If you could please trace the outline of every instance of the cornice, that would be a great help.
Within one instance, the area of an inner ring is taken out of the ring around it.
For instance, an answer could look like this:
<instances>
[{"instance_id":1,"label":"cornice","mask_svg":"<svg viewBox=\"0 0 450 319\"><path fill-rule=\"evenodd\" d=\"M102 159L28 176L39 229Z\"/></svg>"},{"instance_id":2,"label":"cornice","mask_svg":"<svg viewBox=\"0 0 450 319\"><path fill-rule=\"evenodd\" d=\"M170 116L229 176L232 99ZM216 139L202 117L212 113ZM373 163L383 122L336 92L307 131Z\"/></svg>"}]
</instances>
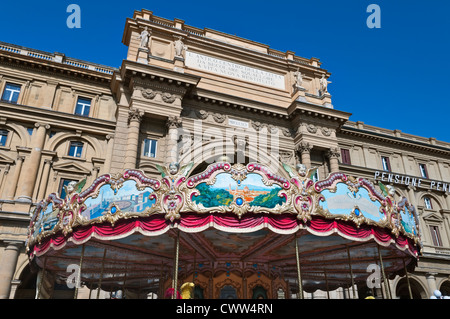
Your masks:
<instances>
[{"instance_id":1,"label":"cornice","mask_svg":"<svg viewBox=\"0 0 450 319\"><path fill-rule=\"evenodd\" d=\"M140 81L155 81L161 84L171 85L181 87L188 89L196 86L200 80L200 77L194 75L183 73L160 67L127 60L124 60L120 69L120 78L124 85L129 85L131 78L135 77L140 78Z\"/></svg>"},{"instance_id":2,"label":"cornice","mask_svg":"<svg viewBox=\"0 0 450 319\"><path fill-rule=\"evenodd\" d=\"M191 92L190 99L212 104L213 104L236 111L244 111L251 114L268 116L268 117L288 120L289 116L287 113L286 108L278 105L265 103L239 97L233 96L204 89L196 88Z\"/></svg>"},{"instance_id":3,"label":"cornice","mask_svg":"<svg viewBox=\"0 0 450 319\"><path fill-rule=\"evenodd\" d=\"M310 103L299 101L294 101L287 110L287 112L292 119L297 119L302 121L308 118L312 120L318 120L330 122L334 122L338 127L342 127L348 120L351 115L351 113L346 112Z\"/></svg>"},{"instance_id":4,"label":"cornice","mask_svg":"<svg viewBox=\"0 0 450 319\"><path fill-rule=\"evenodd\" d=\"M69 62L63 63L41 58L36 55L26 55L14 52L0 50L0 64L15 68L19 67L30 71L42 73L48 75L69 77L72 81L76 79L84 81L90 81L107 84L111 81L112 73L110 74L87 68L86 66L92 63L80 61L73 59Z\"/></svg>"},{"instance_id":5,"label":"cornice","mask_svg":"<svg viewBox=\"0 0 450 319\"><path fill-rule=\"evenodd\" d=\"M60 128L61 127L73 129L79 129L84 132L88 132L96 134L112 134L115 130L116 122L103 120L89 117L85 117L76 115L43 108L33 107L25 105L7 103L7 102L0 101L0 116L6 117L10 120L33 122L42 122L43 120L52 127Z\"/></svg>"},{"instance_id":6,"label":"cornice","mask_svg":"<svg viewBox=\"0 0 450 319\"><path fill-rule=\"evenodd\" d=\"M415 141L400 137L393 136L381 133L366 130L347 126L343 125L341 128L339 133L346 135L355 137L359 137L370 140L384 143L388 143L397 146L403 146L408 148L412 148L428 152L432 152L440 154L450 156L450 148L443 147L438 145L433 145L418 141Z\"/></svg>"}]
</instances>

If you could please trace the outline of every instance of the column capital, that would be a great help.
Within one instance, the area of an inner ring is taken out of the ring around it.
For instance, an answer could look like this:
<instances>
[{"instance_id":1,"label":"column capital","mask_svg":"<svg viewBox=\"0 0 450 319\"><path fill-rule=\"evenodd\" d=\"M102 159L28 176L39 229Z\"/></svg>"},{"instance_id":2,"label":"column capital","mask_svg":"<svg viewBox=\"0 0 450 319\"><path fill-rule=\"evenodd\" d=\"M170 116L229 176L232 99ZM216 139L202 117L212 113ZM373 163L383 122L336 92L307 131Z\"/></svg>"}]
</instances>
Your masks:
<instances>
[{"instance_id":1,"label":"column capital","mask_svg":"<svg viewBox=\"0 0 450 319\"><path fill-rule=\"evenodd\" d=\"M331 148L326 152L326 156L331 159L332 158L339 158L341 156L340 151L341 150L337 147L333 148Z\"/></svg>"},{"instance_id":2,"label":"column capital","mask_svg":"<svg viewBox=\"0 0 450 319\"><path fill-rule=\"evenodd\" d=\"M9 173L10 167L11 165L10 164L6 164L3 174L6 175Z\"/></svg>"},{"instance_id":3,"label":"column capital","mask_svg":"<svg viewBox=\"0 0 450 319\"><path fill-rule=\"evenodd\" d=\"M18 161L22 161L22 163L25 159L25 156L21 155L18 155L16 159L16 163Z\"/></svg>"},{"instance_id":4,"label":"column capital","mask_svg":"<svg viewBox=\"0 0 450 319\"><path fill-rule=\"evenodd\" d=\"M8 250L19 250L24 245L24 241L16 240L5 240L4 242L6 245L5 249Z\"/></svg>"},{"instance_id":5,"label":"column capital","mask_svg":"<svg viewBox=\"0 0 450 319\"><path fill-rule=\"evenodd\" d=\"M37 124L36 122L34 126L37 128L42 127L43 127L48 130L48 128L49 130L51 126L49 124L45 123L41 123L37 122Z\"/></svg>"},{"instance_id":6,"label":"column capital","mask_svg":"<svg viewBox=\"0 0 450 319\"><path fill-rule=\"evenodd\" d=\"M300 152L301 153L310 153L311 149L313 148L310 144L310 143L302 141L297 145L296 150Z\"/></svg>"},{"instance_id":7,"label":"column capital","mask_svg":"<svg viewBox=\"0 0 450 319\"><path fill-rule=\"evenodd\" d=\"M128 113L128 124L130 124L132 122L141 122L143 117L145 113L144 111L137 109L130 109Z\"/></svg>"},{"instance_id":8,"label":"column capital","mask_svg":"<svg viewBox=\"0 0 450 319\"><path fill-rule=\"evenodd\" d=\"M182 123L182 119L180 117L176 116L169 116L166 122L166 125L168 129L175 129L181 127Z\"/></svg>"}]
</instances>

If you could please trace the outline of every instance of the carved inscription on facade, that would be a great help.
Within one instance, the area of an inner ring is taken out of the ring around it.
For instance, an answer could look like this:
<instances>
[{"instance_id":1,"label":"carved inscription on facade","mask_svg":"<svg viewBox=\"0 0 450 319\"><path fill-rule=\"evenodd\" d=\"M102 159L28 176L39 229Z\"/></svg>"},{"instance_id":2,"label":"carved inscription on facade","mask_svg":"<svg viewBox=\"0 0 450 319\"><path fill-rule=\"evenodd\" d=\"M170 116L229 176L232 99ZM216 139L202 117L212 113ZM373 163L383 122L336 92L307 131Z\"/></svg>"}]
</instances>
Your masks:
<instances>
[{"instance_id":1,"label":"carved inscription on facade","mask_svg":"<svg viewBox=\"0 0 450 319\"><path fill-rule=\"evenodd\" d=\"M285 83L284 76L274 73L232 62L216 58L201 54L195 53L191 51L186 51L185 65L189 67L238 79L284 90L285 88Z\"/></svg>"}]
</instances>

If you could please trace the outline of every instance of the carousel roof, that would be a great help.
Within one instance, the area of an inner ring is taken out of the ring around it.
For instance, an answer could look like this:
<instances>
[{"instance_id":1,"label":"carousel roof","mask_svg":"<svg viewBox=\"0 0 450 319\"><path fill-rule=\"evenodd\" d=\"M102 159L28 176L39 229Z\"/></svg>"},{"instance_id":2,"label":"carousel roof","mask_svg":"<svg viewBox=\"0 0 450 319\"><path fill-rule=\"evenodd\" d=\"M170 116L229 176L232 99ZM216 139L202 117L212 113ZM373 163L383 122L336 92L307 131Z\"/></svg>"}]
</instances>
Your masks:
<instances>
[{"instance_id":1,"label":"carousel roof","mask_svg":"<svg viewBox=\"0 0 450 319\"><path fill-rule=\"evenodd\" d=\"M68 265L80 263L80 255L83 259L81 278L84 283L95 288L101 277L102 287L112 289L121 287L150 291L173 265L175 237L179 236L179 274L183 277L200 272L211 275L226 272L232 272L247 276L254 273L292 280L297 277L297 260L301 265L303 287L306 291L323 290L365 281L369 275L367 265L378 263L381 256L385 272L391 275L404 271L404 266L413 267L420 249L420 241L416 211L406 198L395 199L394 191L381 185L379 192L369 180L355 178L339 172L330 174L327 179L315 182L311 178L313 172L302 167L298 171L286 165L280 174L273 173L266 167L257 163L243 164L215 163L199 174L191 174L191 163L184 166L159 167L161 179L148 178L141 170L127 170L115 176L108 174L101 176L83 191L84 184L69 185L65 199L52 194L38 204L31 220L27 245L30 260L33 264L52 272L62 279L69 277ZM296 258L296 240L300 258Z\"/></svg>"}]
</instances>

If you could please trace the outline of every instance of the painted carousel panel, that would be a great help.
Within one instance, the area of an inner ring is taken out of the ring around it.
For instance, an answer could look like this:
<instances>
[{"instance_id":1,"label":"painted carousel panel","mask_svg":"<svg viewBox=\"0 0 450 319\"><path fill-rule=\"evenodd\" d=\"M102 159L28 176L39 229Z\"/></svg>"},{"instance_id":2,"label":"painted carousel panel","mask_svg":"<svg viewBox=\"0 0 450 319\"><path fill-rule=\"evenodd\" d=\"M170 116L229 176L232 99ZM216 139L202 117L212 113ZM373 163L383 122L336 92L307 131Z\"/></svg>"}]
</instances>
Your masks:
<instances>
[{"instance_id":1,"label":"painted carousel panel","mask_svg":"<svg viewBox=\"0 0 450 319\"><path fill-rule=\"evenodd\" d=\"M366 218L378 222L383 221L385 217L381 210L383 205L377 200L373 200L370 195L368 190L362 187L357 188L357 191L350 189L346 183L341 182L336 184L336 191L328 189L323 190L321 193L325 199L321 204L323 209L334 215L349 215L353 212L358 218L361 214Z\"/></svg>"},{"instance_id":2,"label":"painted carousel panel","mask_svg":"<svg viewBox=\"0 0 450 319\"><path fill-rule=\"evenodd\" d=\"M110 184L106 184L100 187L98 194L88 198L83 202L87 209L84 209L81 215L88 220L91 220L102 216L108 212L112 214L116 213L117 211L137 213L144 212L155 204L155 199L150 199L150 196L154 189L147 187L143 189L138 189L136 181L127 179L119 189L115 190L112 188Z\"/></svg>"},{"instance_id":3,"label":"painted carousel panel","mask_svg":"<svg viewBox=\"0 0 450 319\"><path fill-rule=\"evenodd\" d=\"M265 185L261 175L253 173L247 174L244 180L234 179L232 174L226 173L221 173L216 176L213 184L201 183L196 187L201 194L197 196L193 196L192 200L197 204L201 204L205 207L228 206L233 202L240 206L247 202L251 206L256 206L268 208L273 208L286 202L286 198L278 196L282 188L275 184L269 185Z\"/></svg>"}]
</instances>

